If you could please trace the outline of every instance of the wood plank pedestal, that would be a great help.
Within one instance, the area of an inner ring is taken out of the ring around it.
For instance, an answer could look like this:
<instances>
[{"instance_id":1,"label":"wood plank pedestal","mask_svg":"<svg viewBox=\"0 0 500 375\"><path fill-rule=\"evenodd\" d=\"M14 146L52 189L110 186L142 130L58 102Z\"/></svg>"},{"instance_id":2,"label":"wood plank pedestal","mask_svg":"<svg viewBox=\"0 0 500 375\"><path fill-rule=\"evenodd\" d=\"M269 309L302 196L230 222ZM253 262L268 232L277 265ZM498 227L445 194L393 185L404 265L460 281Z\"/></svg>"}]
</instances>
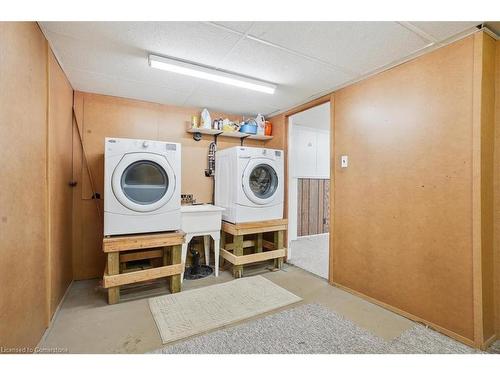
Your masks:
<instances>
[{"instance_id":1,"label":"wood plank pedestal","mask_svg":"<svg viewBox=\"0 0 500 375\"><path fill-rule=\"evenodd\" d=\"M120 236L105 237L103 240L103 250L107 255L106 267L103 277L103 286L108 289L108 303L113 304L118 303L120 299L120 286L166 277L169 279L169 288L171 293L181 292L181 274L184 269L184 265L181 261L181 247L184 242L184 232L180 231L173 232ZM143 270L122 273L120 264L131 261L149 259L153 258L162 258L162 266Z\"/></svg>"},{"instance_id":2,"label":"wood plank pedestal","mask_svg":"<svg viewBox=\"0 0 500 375\"><path fill-rule=\"evenodd\" d=\"M287 228L287 219L280 219L274 220L235 224L223 221L222 226L222 234L220 242L220 254L223 260L227 261L233 265L233 277L238 278L243 277L243 266L247 264L274 259L275 268L281 269L288 250L284 247L284 239ZM264 233L274 232L273 242L264 240ZM233 243L226 243L226 239L227 235L232 235ZM245 254L244 249L252 248L253 252L249 254ZM244 236L254 238L245 240Z\"/></svg>"}]
</instances>

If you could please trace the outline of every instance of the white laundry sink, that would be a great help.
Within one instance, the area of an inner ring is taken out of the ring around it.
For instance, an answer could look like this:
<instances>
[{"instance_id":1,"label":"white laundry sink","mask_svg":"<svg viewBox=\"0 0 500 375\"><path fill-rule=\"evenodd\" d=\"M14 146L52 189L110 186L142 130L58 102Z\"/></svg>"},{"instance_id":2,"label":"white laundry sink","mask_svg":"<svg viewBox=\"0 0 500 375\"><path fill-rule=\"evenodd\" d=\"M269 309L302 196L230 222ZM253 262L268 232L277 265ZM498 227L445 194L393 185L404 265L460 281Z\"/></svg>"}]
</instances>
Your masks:
<instances>
[{"instance_id":1,"label":"white laundry sink","mask_svg":"<svg viewBox=\"0 0 500 375\"><path fill-rule=\"evenodd\" d=\"M181 212L182 222L181 229L186 233L221 231L222 212L226 209L209 204L204 204L202 205L189 205L181 206Z\"/></svg>"},{"instance_id":2,"label":"white laundry sink","mask_svg":"<svg viewBox=\"0 0 500 375\"><path fill-rule=\"evenodd\" d=\"M219 267L220 233L222 218L222 212L226 209L209 204L191 205L181 206L181 219L182 217L181 228L185 234L185 242L182 246L181 260L184 265L186 262L188 244L194 236L204 236L204 245L206 264L210 265L210 239L214 239L215 265L215 276L218 277ZM183 271L181 278L182 283L184 273Z\"/></svg>"}]
</instances>

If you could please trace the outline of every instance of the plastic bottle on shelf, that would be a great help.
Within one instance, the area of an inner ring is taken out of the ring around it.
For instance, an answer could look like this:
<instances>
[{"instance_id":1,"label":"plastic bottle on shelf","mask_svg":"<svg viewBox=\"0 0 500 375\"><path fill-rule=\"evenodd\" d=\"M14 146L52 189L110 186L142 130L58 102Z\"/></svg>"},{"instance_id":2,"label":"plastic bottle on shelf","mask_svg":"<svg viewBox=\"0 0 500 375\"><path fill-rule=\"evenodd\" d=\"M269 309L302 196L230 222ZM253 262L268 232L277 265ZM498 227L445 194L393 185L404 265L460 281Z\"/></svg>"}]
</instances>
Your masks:
<instances>
[{"instance_id":1,"label":"plastic bottle on shelf","mask_svg":"<svg viewBox=\"0 0 500 375\"><path fill-rule=\"evenodd\" d=\"M272 123L269 121L265 121L265 131L264 135L269 136L273 135L272 134Z\"/></svg>"},{"instance_id":2,"label":"plastic bottle on shelf","mask_svg":"<svg viewBox=\"0 0 500 375\"><path fill-rule=\"evenodd\" d=\"M255 119L255 121L257 125L257 135L264 135L265 133L265 119L263 115L262 114L258 114Z\"/></svg>"},{"instance_id":3,"label":"plastic bottle on shelf","mask_svg":"<svg viewBox=\"0 0 500 375\"><path fill-rule=\"evenodd\" d=\"M212 122L211 117L209 111L205 108L204 108L201 113L201 127L207 129L211 129L212 127Z\"/></svg>"}]
</instances>

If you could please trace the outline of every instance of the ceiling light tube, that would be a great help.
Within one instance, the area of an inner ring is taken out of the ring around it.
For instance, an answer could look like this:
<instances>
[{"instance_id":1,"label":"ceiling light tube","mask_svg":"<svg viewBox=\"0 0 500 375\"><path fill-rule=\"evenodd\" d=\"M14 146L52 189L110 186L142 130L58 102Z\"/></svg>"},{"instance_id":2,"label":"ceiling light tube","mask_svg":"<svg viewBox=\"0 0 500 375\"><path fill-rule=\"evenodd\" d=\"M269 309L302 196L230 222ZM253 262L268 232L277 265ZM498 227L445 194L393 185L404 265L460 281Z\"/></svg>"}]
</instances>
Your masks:
<instances>
[{"instance_id":1,"label":"ceiling light tube","mask_svg":"<svg viewBox=\"0 0 500 375\"><path fill-rule=\"evenodd\" d=\"M218 70L170 58L168 58L150 54L148 60L151 67L167 71L189 76L234 86L244 88L269 94L274 94L275 90L277 86L273 84Z\"/></svg>"}]
</instances>

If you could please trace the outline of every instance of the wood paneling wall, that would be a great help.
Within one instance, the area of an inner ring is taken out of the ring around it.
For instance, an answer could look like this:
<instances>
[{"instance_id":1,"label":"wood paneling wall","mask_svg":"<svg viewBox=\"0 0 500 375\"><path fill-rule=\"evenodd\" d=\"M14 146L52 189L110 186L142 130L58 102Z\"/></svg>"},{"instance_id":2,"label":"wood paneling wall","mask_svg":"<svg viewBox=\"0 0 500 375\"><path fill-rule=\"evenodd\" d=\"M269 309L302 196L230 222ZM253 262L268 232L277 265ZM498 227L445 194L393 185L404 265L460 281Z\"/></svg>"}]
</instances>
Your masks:
<instances>
[{"instance_id":1,"label":"wood paneling wall","mask_svg":"<svg viewBox=\"0 0 500 375\"><path fill-rule=\"evenodd\" d=\"M104 137L134 138L178 142L182 143L182 193L191 193L198 202L210 202L212 198L212 179L203 175L207 165L208 146L214 137L206 136L199 142L193 141L192 134L186 133L192 114L200 114L200 108L177 107L95 94L75 92L75 111L81 130L90 168L97 191L102 195L104 180ZM82 148L75 131L74 164L75 175L79 185L74 191L74 237L73 246L74 250L73 265L75 279L102 277L104 266L104 257L101 250L102 236L102 218L97 217L96 201L91 199L92 193L86 168L82 160ZM238 139L219 137L217 141L218 150L241 144ZM258 147L270 147L269 144L257 141L246 140L243 145ZM227 116L235 121L241 118L236 115L211 113L213 118ZM97 201L103 213L103 199Z\"/></svg>"},{"instance_id":2,"label":"wood paneling wall","mask_svg":"<svg viewBox=\"0 0 500 375\"><path fill-rule=\"evenodd\" d=\"M335 93L335 161L339 160L341 155L349 155L349 168L341 169L337 161L335 167L335 217L334 256L332 262L333 282L429 322L447 332L471 343L474 339L473 279L472 264L472 128L473 70L474 37L469 37L341 90Z\"/></svg>"},{"instance_id":3,"label":"wood paneling wall","mask_svg":"<svg viewBox=\"0 0 500 375\"><path fill-rule=\"evenodd\" d=\"M494 163L494 243L495 253L494 257L495 285L495 295L496 327L496 331L497 339L500 338L500 41L496 41L496 56L495 101L495 140Z\"/></svg>"},{"instance_id":4,"label":"wood paneling wall","mask_svg":"<svg viewBox=\"0 0 500 375\"><path fill-rule=\"evenodd\" d=\"M298 193L297 196L297 236L304 236L325 233L329 233L329 192L330 180L326 179L298 179L297 184Z\"/></svg>"},{"instance_id":5,"label":"wood paneling wall","mask_svg":"<svg viewBox=\"0 0 500 375\"><path fill-rule=\"evenodd\" d=\"M0 22L0 155L2 162L0 181L0 345L6 348L34 347L40 339L64 293L72 277L70 260L71 252L71 196L67 184L71 169L71 138L67 138L71 125L71 102L72 90L51 52L47 42L35 22Z\"/></svg>"},{"instance_id":6,"label":"wood paneling wall","mask_svg":"<svg viewBox=\"0 0 500 375\"><path fill-rule=\"evenodd\" d=\"M72 188L68 185L72 178L72 112L73 90L50 48L48 54L48 82L49 86L48 131L48 143L49 217L49 274L50 286L49 290L50 310L49 314L51 318L73 278L72 261Z\"/></svg>"},{"instance_id":7,"label":"wood paneling wall","mask_svg":"<svg viewBox=\"0 0 500 375\"><path fill-rule=\"evenodd\" d=\"M474 341L479 345L485 342L491 342L494 338L495 333L494 288L494 128L495 82L495 40L490 36L484 33L475 33L474 38L473 107L473 132L472 136L473 160L473 182L472 186L473 194L473 216L472 220L473 238L473 268L475 323Z\"/></svg>"},{"instance_id":8,"label":"wood paneling wall","mask_svg":"<svg viewBox=\"0 0 500 375\"><path fill-rule=\"evenodd\" d=\"M331 199L335 202L331 267L333 283L416 320L424 321L445 333L471 345L481 346L490 339L492 323L492 253L493 133L491 109L492 75L491 40L483 32L471 36L336 92L335 96L334 141L334 168L335 188ZM341 169L338 162L341 155L349 155L349 168Z\"/></svg>"},{"instance_id":9,"label":"wood paneling wall","mask_svg":"<svg viewBox=\"0 0 500 375\"><path fill-rule=\"evenodd\" d=\"M35 346L47 325L46 269L47 265L47 175L46 167L47 125L47 44L37 25L33 23L10 23L0 22L0 157L2 161L2 172L0 176L0 247L0 346L11 347Z\"/></svg>"}]
</instances>

